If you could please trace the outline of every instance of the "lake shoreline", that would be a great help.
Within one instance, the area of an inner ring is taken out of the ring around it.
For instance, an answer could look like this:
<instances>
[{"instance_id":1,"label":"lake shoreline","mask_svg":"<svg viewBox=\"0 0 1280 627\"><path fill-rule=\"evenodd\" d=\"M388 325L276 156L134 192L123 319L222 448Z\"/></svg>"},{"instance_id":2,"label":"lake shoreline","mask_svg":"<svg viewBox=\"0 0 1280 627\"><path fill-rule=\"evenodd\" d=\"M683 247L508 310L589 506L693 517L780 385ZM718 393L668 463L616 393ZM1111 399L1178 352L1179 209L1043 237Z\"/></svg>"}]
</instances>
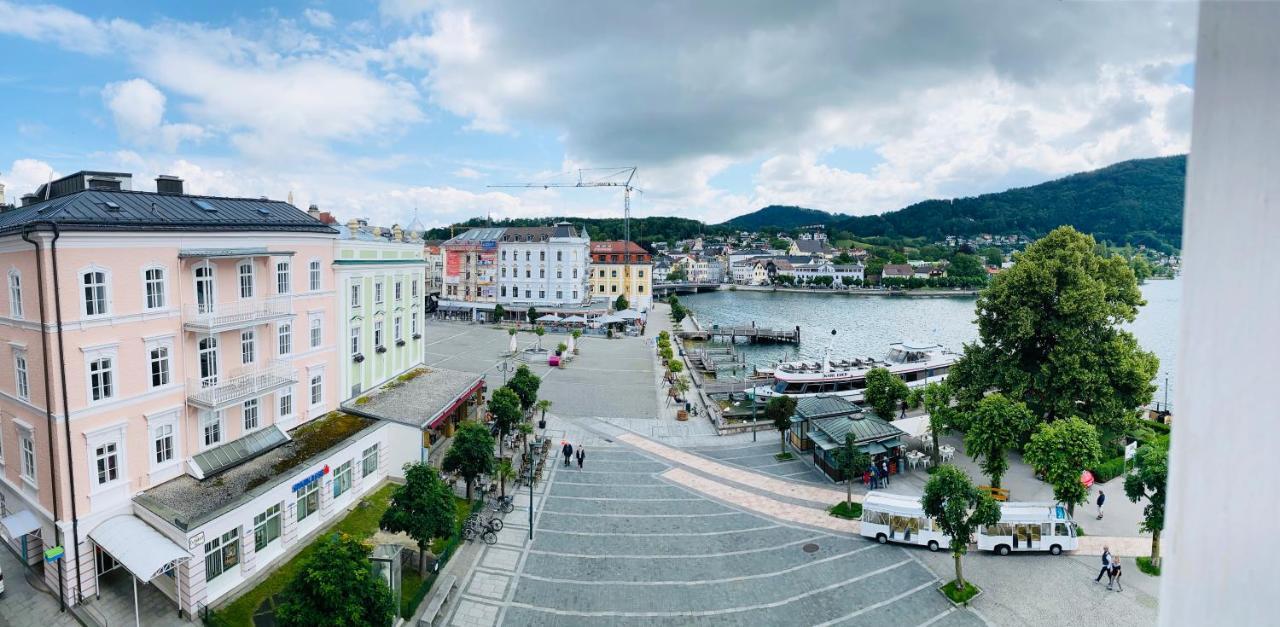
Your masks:
<instances>
[{"instance_id":1,"label":"lake shoreline","mask_svg":"<svg viewBox=\"0 0 1280 627\"><path fill-rule=\"evenodd\" d=\"M766 286L732 285L728 287L720 287L717 291L735 292L736 291L769 293L770 292L807 294L840 295L863 297L937 298L950 298L954 297L973 298L978 295L979 290L943 290L928 289L906 290L873 290L857 288L851 289L817 289L786 287Z\"/></svg>"}]
</instances>

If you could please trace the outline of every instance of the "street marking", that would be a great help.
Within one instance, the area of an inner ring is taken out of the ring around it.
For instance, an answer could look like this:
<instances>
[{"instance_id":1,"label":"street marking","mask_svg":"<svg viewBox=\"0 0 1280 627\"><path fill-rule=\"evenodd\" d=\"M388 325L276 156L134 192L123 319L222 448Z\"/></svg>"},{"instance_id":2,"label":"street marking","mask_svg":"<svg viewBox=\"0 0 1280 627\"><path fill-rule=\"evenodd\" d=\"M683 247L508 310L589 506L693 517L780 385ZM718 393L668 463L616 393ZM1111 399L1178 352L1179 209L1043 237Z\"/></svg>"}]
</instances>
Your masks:
<instances>
[{"instance_id":1,"label":"street marking","mask_svg":"<svg viewBox=\"0 0 1280 627\"><path fill-rule=\"evenodd\" d=\"M717 616L780 607L822 593L837 589L870 577L876 576L912 562L908 558L896 563L856 577L844 580L773 602L714 610L659 612L591 611L563 610L515 602L511 602L510 606L551 614L565 616L598 617L656 617L660 618L671 617L690 617Z\"/></svg>"},{"instance_id":2,"label":"street marking","mask_svg":"<svg viewBox=\"0 0 1280 627\"><path fill-rule=\"evenodd\" d=\"M583 536L632 537L658 537L681 536L708 536L734 534L780 528L787 528L777 524L751 528L706 532L669 532L647 533L611 533L570 531L566 530L540 529L541 532Z\"/></svg>"},{"instance_id":3,"label":"street marking","mask_svg":"<svg viewBox=\"0 0 1280 627\"><path fill-rule=\"evenodd\" d=\"M931 618L925 622L917 626L919 627L926 627L957 611L957 608L952 607Z\"/></svg>"},{"instance_id":4,"label":"street marking","mask_svg":"<svg viewBox=\"0 0 1280 627\"><path fill-rule=\"evenodd\" d=\"M936 584L938 580L934 579L903 593L868 606L836 619L819 624L814 627L828 627L842 621L847 620L893 603L919 591ZM937 616L932 620L937 620Z\"/></svg>"},{"instance_id":5,"label":"street marking","mask_svg":"<svg viewBox=\"0 0 1280 627\"><path fill-rule=\"evenodd\" d=\"M587 559L682 559L720 557L765 552L787 547L817 541L829 536L819 535L784 543L736 551L696 554L692 553L675 555L650 554L646 555L608 554L581 554L550 551L535 549L530 549L530 553Z\"/></svg>"}]
</instances>

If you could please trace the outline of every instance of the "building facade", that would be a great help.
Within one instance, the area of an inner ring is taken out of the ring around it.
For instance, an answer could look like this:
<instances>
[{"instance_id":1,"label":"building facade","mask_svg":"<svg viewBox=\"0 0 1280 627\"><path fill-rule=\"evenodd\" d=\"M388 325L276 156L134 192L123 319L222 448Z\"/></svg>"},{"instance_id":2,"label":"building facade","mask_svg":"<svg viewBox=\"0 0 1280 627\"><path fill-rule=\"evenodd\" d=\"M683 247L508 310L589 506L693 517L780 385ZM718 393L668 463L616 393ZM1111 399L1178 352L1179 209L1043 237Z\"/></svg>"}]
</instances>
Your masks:
<instances>
[{"instance_id":1,"label":"building facade","mask_svg":"<svg viewBox=\"0 0 1280 627\"><path fill-rule=\"evenodd\" d=\"M385 230L353 221L339 228L333 265L336 284L340 290L339 316L341 399L349 399L423 363L424 292L427 288L424 248L420 243L407 240L403 231L397 226Z\"/></svg>"},{"instance_id":2,"label":"building facade","mask_svg":"<svg viewBox=\"0 0 1280 627\"><path fill-rule=\"evenodd\" d=\"M427 294L441 295L443 287L444 263L444 255L443 242L439 240L426 240L424 244L424 259L426 263L426 280Z\"/></svg>"},{"instance_id":3,"label":"building facade","mask_svg":"<svg viewBox=\"0 0 1280 627\"><path fill-rule=\"evenodd\" d=\"M98 579L123 566L191 611L208 600L203 558L214 536L177 533L171 521L144 520L134 499L176 481L205 481L214 459L311 422L337 407L339 374L336 300L332 269L336 232L285 202L184 195L181 181L170 177L157 184L165 193L136 192L115 172L116 186L94 187L92 177L81 173L50 183L46 199L0 214L0 262L8 284L0 303L0 329L7 354L0 361L0 487L5 513L30 511L38 525L10 544L25 546L28 562L37 563L40 550L65 546L64 557L42 566L47 583L73 605L97 592ZM158 563L132 558L140 546L171 558ZM238 532L217 547L252 541L239 526ZM140 564L156 567L150 572L133 571Z\"/></svg>"},{"instance_id":4,"label":"building facade","mask_svg":"<svg viewBox=\"0 0 1280 627\"><path fill-rule=\"evenodd\" d=\"M502 236L504 228L480 228L469 230L443 243L444 265L441 299L441 306L482 303L497 303L498 241Z\"/></svg>"},{"instance_id":5,"label":"building facade","mask_svg":"<svg viewBox=\"0 0 1280 627\"><path fill-rule=\"evenodd\" d=\"M602 241L590 243L590 292L593 298L605 298L612 302L619 296L625 296L631 308L642 311L652 308L652 280L653 268L651 255L636 243L627 241Z\"/></svg>"},{"instance_id":6,"label":"building facade","mask_svg":"<svg viewBox=\"0 0 1280 627\"><path fill-rule=\"evenodd\" d=\"M581 305L590 299L589 272L589 238L586 233L567 223L559 223L553 226L539 227L512 227L504 229L500 237L498 249L499 265L497 301L503 305L517 308L547 306Z\"/></svg>"}]
</instances>

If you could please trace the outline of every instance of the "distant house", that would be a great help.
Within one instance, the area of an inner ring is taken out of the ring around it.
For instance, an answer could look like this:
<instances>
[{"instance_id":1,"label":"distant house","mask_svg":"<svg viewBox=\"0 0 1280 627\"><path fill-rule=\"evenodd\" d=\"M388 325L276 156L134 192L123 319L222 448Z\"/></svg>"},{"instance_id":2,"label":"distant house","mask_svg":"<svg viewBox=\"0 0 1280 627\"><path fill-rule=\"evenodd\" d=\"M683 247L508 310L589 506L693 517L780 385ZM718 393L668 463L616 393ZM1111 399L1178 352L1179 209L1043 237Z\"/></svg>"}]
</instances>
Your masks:
<instances>
[{"instance_id":1,"label":"distant house","mask_svg":"<svg viewBox=\"0 0 1280 627\"><path fill-rule=\"evenodd\" d=\"M915 275L915 268L908 264L887 264L883 267L881 275L883 279L898 278L906 279L911 278Z\"/></svg>"}]
</instances>

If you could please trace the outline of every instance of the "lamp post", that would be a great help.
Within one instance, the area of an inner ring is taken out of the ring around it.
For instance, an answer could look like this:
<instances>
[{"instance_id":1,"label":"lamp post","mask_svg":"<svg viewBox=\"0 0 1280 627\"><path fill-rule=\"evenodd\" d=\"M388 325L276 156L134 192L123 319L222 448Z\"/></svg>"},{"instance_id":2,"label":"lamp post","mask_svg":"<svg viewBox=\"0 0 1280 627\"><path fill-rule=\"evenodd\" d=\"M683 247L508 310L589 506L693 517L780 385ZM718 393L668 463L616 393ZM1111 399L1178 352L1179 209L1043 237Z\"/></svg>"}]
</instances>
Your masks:
<instances>
[{"instance_id":1,"label":"lamp post","mask_svg":"<svg viewBox=\"0 0 1280 627\"><path fill-rule=\"evenodd\" d=\"M496 366L497 370L501 372L503 376L503 385L505 386L507 382L507 378L508 374L514 372L516 368L510 364L508 360L504 360Z\"/></svg>"},{"instance_id":2,"label":"lamp post","mask_svg":"<svg viewBox=\"0 0 1280 627\"><path fill-rule=\"evenodd\" d=\"M534 461L532 455L532 450L530 444L530 438L526 436L525 440L528 471L529 475L529 528L528 537L531 542L533 540L534 510L533 499L534 497L533 491L534 477Z\"/></svg>"}]
</instances>

